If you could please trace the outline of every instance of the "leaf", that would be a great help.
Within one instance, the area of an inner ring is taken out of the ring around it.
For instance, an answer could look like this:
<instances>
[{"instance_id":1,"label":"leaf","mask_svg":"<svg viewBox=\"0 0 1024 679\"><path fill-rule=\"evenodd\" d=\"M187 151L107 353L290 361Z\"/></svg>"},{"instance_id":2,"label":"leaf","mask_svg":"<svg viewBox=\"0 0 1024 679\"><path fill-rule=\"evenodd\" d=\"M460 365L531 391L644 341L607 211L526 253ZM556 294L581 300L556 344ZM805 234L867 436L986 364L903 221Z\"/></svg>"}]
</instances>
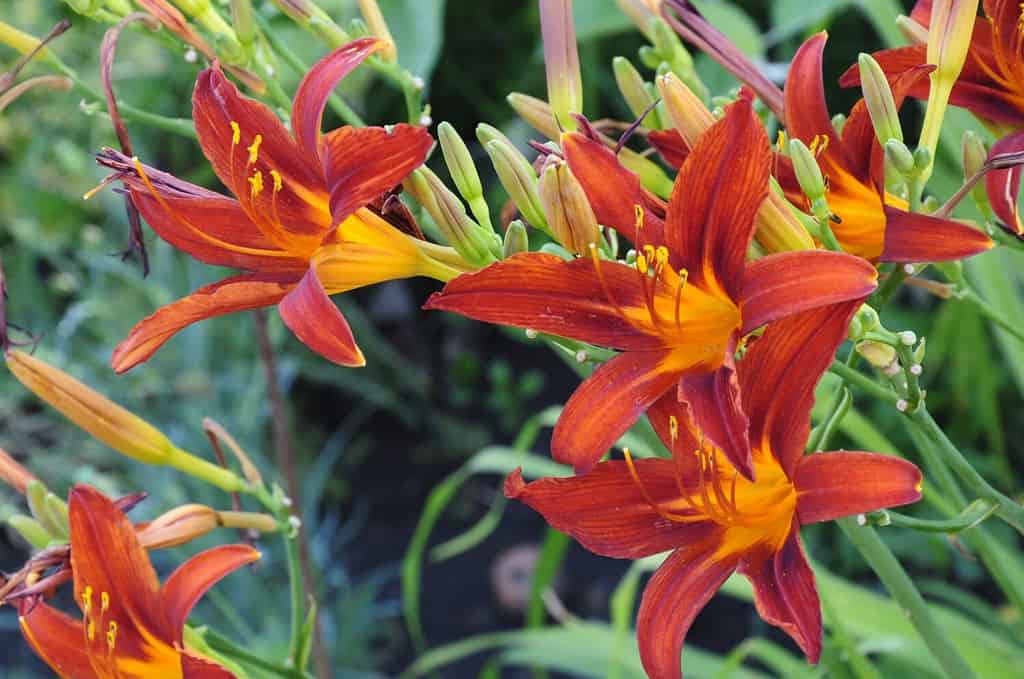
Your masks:
<instances>
[{"instance_id":1,"label":"leaf","mask_svg":"<svg viewBox=\"0 0 1024 679\"><path fill-rule=\"evenodd\" d=\"M443 21L445 10L445 0L379 0L380 7L398 48L399 62L409 72L428 81L439 57L444 38L443 29Z\"/></svg>"}]
</instances>

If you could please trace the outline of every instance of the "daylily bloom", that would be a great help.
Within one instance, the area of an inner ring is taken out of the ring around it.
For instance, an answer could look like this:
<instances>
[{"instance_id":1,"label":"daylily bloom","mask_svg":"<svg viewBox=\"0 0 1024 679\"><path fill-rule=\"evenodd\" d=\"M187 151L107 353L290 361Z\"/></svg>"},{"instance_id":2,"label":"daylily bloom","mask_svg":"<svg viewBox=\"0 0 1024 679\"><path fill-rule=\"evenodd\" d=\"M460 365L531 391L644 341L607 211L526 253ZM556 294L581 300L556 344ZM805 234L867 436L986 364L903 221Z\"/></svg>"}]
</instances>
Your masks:
<instances>
[{"instance_id":1,"label":"daylily bloom","mask_svg":"<svg viewBox=\"0 0 1024 679\"><path fill-rule=\"evenodd\" d=\"M976 17L965 64L951 92L950 104L965 108L1005 132L1024 128L1024 11L1019 0L983 0L984 17ZM877 52L873 55L891 80L908 70L927 63L927 45L920 44ZM911 14L911 19L924 28L930 27L933 0L918 0ZM908 90L908 95L920 99L928 99L929 82L921 80ZM859 75L855 67L847 71L839 81L844 86L859 85Z\"/></svg>"},{"instance_id":2,"label":"daylily bloom","mask_svg":"<svg viewBox=\"0 0 1024 679\"><path fill-rule=\"evenodd\" d=\"M767 194L771 155L766 133L755 117L749 95L729 107L724 117L704 134L680 169L663 221L651 208L636 176L623 168L609 149L593 153L583 162L574 161L572 147L588 139L573 132L561 140L574 172L584 186L603 182L604 192L587 191L599 222L633 235L638 252L635 266L600 259L595 245L590 246L590 256L569 261L545 253L523 253L454 280L427 301L426 308L450 310L479 320L523 327L623 351L596 370L571 396L554 431L551 448L555 459L588 471L651 404L667 393L689 403L700 426L746 478L754 475L745 428L724 415L738 407L732 356L741 337L768 322L810 308L868 296L875 287L876 271L864 261L846 254L809 250L778 254L747 264L746 255L754 228L756 212Z\"/></svg>"},{"instance_id":3,"label":"daylily bloom","mask_svg":"<svg viewBox=\"0 0 1024 679\"><path fill-rule=\"evenodd\" d=\"M989 170L985 176L985 185L988 198L994 213L1018 238L1024 238L1024 224L1018 208L1018 198L1024 165L1019 164L1014 167ZM1024 154L1024 129L1001 139L994 144L989 154L989 161L1007 154Z\"/></svg>"},{"instance_id":4,"label":"daylily bloom","mask_svg":"<svg viewBox=\"0 0 1024 679\"><path fill-rule=\"evenodd\" d=\"M525 485L519 469L507 478L504 492L538 510L555 529L566 532L592 551L608 557L634 559L673 550L646 586L636 623L642 663L651 679L680 679L680 651L691 623L710 598L735 570L753 583L756 607L762 618L789 633L813 664L821 654L822 620L814 576L802 548L799 531L801 525L918 501L922 476L916 467L903 459L864 452L830 452L804 456L815 384L831 361L858 303L848 302L805 312L770 325L737 365L739 389L748 413L757 483L746 480L720 450L685 427L686 409L669 397L648 415L674 456L672 460L658 458L601 462L588 474L571 478L544 478Z\"/></svg>"},{"instance_id":5,"label":"daylily bloom","mask_svg":"<svg viewBox=\"0 0 1024 679\"><path fill-rule=\"evenodd\" d=\"M84 617L79 621L46 604L24 599L19 602L20 624L27 643L63 679L142 679L150 677L173 679L231 679L234 675L218 664L187 649L182 633L189 613L205 592L223 577L260 557L258 552L245 545L219 546L201 553L178 568L162 586L132 525L112 501L91 487L79 485L70 494L71 561L75 599Z\"/></svg>"},{"instance_id":6,"label":"daylily bloom","mask_svg":"<svg viewBox=\"0 0 1024 679\"><path fill-rule=\"evenodd\" d=\"M343 316L327 296L386 280L423 275L446 281L467 268L454 251L405 234L367 208L423 162L433 142L425 129L400 123L390 129L342 127L321 136L320 129L325 104L335 84L382 44L376 39L360 39L331 53L312 68L300 85L293 104L291 135L268 107L241 94L216 66L199 73L193 97L193 111L200 144L221 181L237 196L235 200L188 183L107 149L98 161L116 170L114 177L124 182L141 214L162 238L203 262L247 271L204 287L139 322L113 352L112 367L121 373L148 359L164 342L187 325L209 317L276 304L286 325L311 349L341 365L360 366L366 363Z\"/></svg>"},{"instance_id":7,"label":"daylily bloom","mask_svg":"<svg viewBox=\"0 0 1024 679\"><path fill-rule=\"evenodd\" d=\"M834 129L824 96L822 60L827 34L820 33L806 40L794 57L784 90L784 121L789 135L804 142L815 152L828 188L827 199L829 207L839 220L831 227L843 250L875 262L928 262L957 260L992 248L991 240L980 231L955 221L908 212L906 201L885 191L883 147L878 143L865 102L861 99L851 111L840 136ZM930 66L920 66L906 72L891 84L896 107L917 84L926 82ZM776 175L791 201L799 205L806 201L788 161L780 157Z\"/></svg>"}]
</instances>

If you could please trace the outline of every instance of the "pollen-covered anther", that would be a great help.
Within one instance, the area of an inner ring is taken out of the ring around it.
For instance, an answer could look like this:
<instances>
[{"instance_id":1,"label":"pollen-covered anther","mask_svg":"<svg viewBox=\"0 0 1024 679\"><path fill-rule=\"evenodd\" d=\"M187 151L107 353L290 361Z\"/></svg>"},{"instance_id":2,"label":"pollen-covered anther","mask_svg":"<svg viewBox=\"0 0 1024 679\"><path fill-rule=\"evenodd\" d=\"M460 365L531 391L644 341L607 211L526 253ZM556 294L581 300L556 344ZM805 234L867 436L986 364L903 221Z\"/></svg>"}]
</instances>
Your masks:
<instances>
[{"instance_id":1,"label":"pollen-covered anther","mask_svg":"<svg viewBox=\"0 0 1024 679\"><path fill-rule=\"evenodd\" d=\"M118 632L118 624L114 621L109 621L106 637L108 648L112 651L116 645L116 643Z\"/></svg>"},{"instance_id":2,"label":"pollen-covered anther","mask_svg":"<svg viewBox=\"0 0 1024 679\"><path fill-rule=\"evenodd\" d=\"M110 606L110 598L108 593L104 591L101 594L101 613L104 613L109 610Z\"/></svg>"},{"instance_id":3,"label":"pollen-covered anther","mask_svg":"<svg viewBox=\"0 0 1024 679\"><path fill-rule=\"evenodd\" d=\"M241 133L239 124L235 120L230 121L230 125L232 132L232 145L234 146L240 144L240 137Z\"/></svg>"},{"instance_id":4,"label":"pollen-covered anther","mask_svg":"<svg viewBox=\"0 0 1024 679\"><path fill-rule=\"evenodd\" d=\"M274 193L278 192L282 189L283 185L282 177L278 171L274 169L268 170L273 183L273 189Z\"/></svg>"},{"instance_id":5,"label":"pollen-covered anther","mask_svg":"<svg viewBox=\"0 0 1024 679\"><path fill-rule=\"evenodd\" d=\"M247 179L250 184L250 195L254 200L262 191L264 186L262 170L255 170L252 175Z\"/></svg>"},{"instance_id":6,"label":"pollen-covered anther","mask_svg":"<svg viewBox=\"0 0 1024 679\"><path fill-rule=\"evenodd\" d=\"M262 142L262 134L256 134L251 144L246 148L249 154L247 164L252 165L256 163L258 159L260 146Z\"/></svg>"}]
</instances>

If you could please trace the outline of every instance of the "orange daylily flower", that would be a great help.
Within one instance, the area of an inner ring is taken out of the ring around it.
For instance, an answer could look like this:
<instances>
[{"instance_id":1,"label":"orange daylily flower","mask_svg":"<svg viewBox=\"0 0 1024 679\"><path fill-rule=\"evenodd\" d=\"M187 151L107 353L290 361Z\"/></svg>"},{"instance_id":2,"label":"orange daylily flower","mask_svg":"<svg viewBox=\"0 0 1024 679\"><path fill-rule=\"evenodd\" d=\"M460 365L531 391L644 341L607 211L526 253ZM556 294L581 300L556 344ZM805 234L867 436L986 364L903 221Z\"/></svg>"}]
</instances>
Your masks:
<instances>
[{"instance_id":1,"label":"orange daylily flower","mask_svg":"<svg viewBox=\"0 0 1024 679\"><path fill-rule=\"evenodd\" d=\"M612 150L579 133L564 135L562 142L572 170L583 186L600 222L635 237L638 253L635 266L600 259L595 246L590 247L591 256L569 261L543 253L522 253L475 273L460 276L428 300L426 308L450 310L479 320L524 327L623 351L596 370L570 397L554 431L551 451L557 460L574 465L579 472L589 470L646 409L667 393L688 403L699 425L746 478L755 475L733 373L733 354L741 337L766 323L809 308L865 297L875 289L876 271L864 261L846 254L809 250L772 255L747 265L746 256L755 225L755 215L767 193L771 155L766 133L754 115L750 96L743 96L701 138L680 169L663 221L642 191L637 177L620 166Z\"/></svg>"},{"instance_id":2,"label":"orange daylily flower","mask_svg":"<svg viewBox=\"0 0 1024 679\"><path fill-rule=\"evenodd\" d=\"M75 599L84 616L80 622L44 603L25 598L18 601L21 629L29 645L63 679L145 679L153 676L170 679L232 679L234 675L216 663L185 648L183 628L191 609L208 589L226 575L259 559L259 553L245 545L220 546L201 553L182 565L161 586L133 526L115 503L91 487L79 485L70 492L69 511L71 538L71 560Z\"/></svg>"},{"instance_id":3,"label":"orange daylily flower","mask_svg":"<svg viewBox=\"0 0 1024 679\"><path fill-rule=\"evenodd\" d=\"M401 123L392 127L340 128L322 135L319 130L327 98L337 83L382 44L368 37L339 48L315 64L299 86L292 108L292 135L268 107L241 94L216 66L199 73L193 97L193 109L200 145L221 181L236 195L234 199L203 189L107 149L98 162L114 169L142 215L163 239L203 262L247 271L199 289L138 323L113 352L112 367L121 373L148 359L164 342L187 325L209 317L276 304L286 325L310 348L342 366L361 366L366 362L345 319L327 296L387 280L423 275L446 281L467 268L454 251L405 234L367 208L423 162L433 142L425 129Z\"/></svg>"},{"instance_id":4,"label":"orange daylily flower","mask_svg":"<svg viewBox=\"0 0 1024 679\"><path fill-rule=\"evenodd\" d=\"M566 532L591 551L608 557L634 559L674 550L647 584L636 622L642 663L650 679L680 679L680 655L689 627L702 608L734 570L743 574L753 583L756 608L761 617L789 634L814 664L822 650L822 619L814 576L801 546L800 526L919 500L922 475L914 465L899 458L864 452L831 452L804 456L816 384L846 336L849 320L860 304L854 301L808 311L770 325L737 364L738 386L749 415L749 438L758 481L746 480L722 451L694 433L686 408L669 395L647 413L674 458L600 462L589 474L570 478L544 478L525 485L519 469L507 478L504 492L538 510L555 529Z\"/></svg>"}]
</instances>

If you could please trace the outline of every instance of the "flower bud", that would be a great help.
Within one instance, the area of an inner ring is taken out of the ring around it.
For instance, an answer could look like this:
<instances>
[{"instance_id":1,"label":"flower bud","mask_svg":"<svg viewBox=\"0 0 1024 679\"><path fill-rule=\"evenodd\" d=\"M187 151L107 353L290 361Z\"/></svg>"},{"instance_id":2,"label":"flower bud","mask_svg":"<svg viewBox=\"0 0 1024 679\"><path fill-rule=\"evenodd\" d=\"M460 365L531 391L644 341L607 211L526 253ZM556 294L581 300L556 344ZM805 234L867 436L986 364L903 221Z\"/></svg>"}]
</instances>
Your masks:
<instances>
[{"instance_id":1,"label":"flower bud","mask_svg":"<svg viewBox=\"0 0 1024 679\"><path fill-rule=\"evenodd\" d=\"M962 153L963 171L965 180L969 180L982 171L988 156L988 151L984 142L980 135L972 129L964 132L962 140ZM984 182L977 182L969 192L982 215L991 215L991 207Z\"/></svg>"},{"instance_id":2,"label":"flower bud","mask_svg":"<svg viewBox=\"0 0 1024 679\"><path fill-rule=\"evenodd\" d=\"M484 144L485 150L490 158L500 182L519 211L529 224L543 230L548 230L548 224L538 195L538 178L531 164L507 139L495 139Z\"/></svg>"},{"instance_id":3,"label":"flower bud","mask_svg":"<svg viewBox=\"0 0 1024 679\"><path fill-rule=\"evenodd\" d=\"M33 517L53 539L60 539L67 540L70 534L67 505L52 493L39 480L33 480L26 487L26 499L31 513Z\"/></svg>"},{"instance_id":4,"label":"flower bud","mask_svg":"<svg viewBox=\"0 0 1024 679\"><path fill-rule=\"evenodd\" d=\"M897 354L895 348L887 344L875 341L867 340L859 342L855 345L856 351L873 366L883 370L892 366L896 359Z\"/></svg>"},{"instance_id":5,"label":"flower bud","mask_svg":"<svg viewBox=\"0 0 1024 679\"><path fill-rule=\"evenodd\" d=\"M7 484L23 495L25 495L27 486L30 482L37 478L26 469L4 450L0 448L0 480Z\"/></svg>"},{"instance_id":6,"label":"flower bud","mask_svg":"<svg viewBox=\"0 0 1024 679\"><path fill-rule=\"evenodd\" d=\"M252 0L231 0L232 22L233 28L241 45L246 53L251 55L257 34L257 31L253 13Z\"/></svg>"},{"instance_id":7,"label":"flower bud","mask_svg":"<svg viewBox=\"0 0 1024 679\"><path fill-rule=\"evenodd\" d=\"M418 176L417 183L421 180L429 192L429 196L422 205L431 215L446 240L462 257L475 265L484 266L493 262L497 258L491 253L492 246L497 246L496 235L483 229L469 217L459 197L449 190L437 176L425 166L415 171Z\"/></svg>"},{"instance_id":8,"label":"flower bud","mask_svg":"<svg viewBox=\"0 0 1024 679\"><path fill-rule=\"evenodd\" d=\"M398 59L397 47L379 6L376 0L358 0L360 11L369 29L371 35L382 40L384 44L379 53L382 59L390 63L396 63Z\"/></svg>"},{"instance_id":9,"label":"flower bud","mask_svg":"<svg viewBox=\"0 0 1024 679\"><path fill-rule=\"evenodd\" d=\"M218 55L222 57L225 62L235 65L240 65L246 62L247 58L235 32L208 0L175 0L176 4L183 12L191 17L210 34L214 37Z\"/></svg>"},{"instance_id":10,"label":"flower bud","mask_svg":"<svg viewBox=\"0 0 1024 679\"><path fill-rule=\"evenodd\" d=\"M711 113L700 98L675 75L670 73L658 78L656 83L673 125L683 138L687 146L692 149L701 135L714 124L715 120Z\"/></svg>"},{"instance_id":11,"label":"flower bud","mask_svg":"<svg viewBox=\"0 0 1024 679\"><path fill-rule=\"evenodd\" d=\"M40 48L42 41L34 36L24 32L0 20L0 44L6 45L14 49L23 55L27 55L38 49L34 59L50 58L51 54L49 48L44 46Z\"/></svg>"},{"instance_id":12,"label":"flower bud","mask_svg":"<svg viewBox=\"0 0 1024 679\"><path fill-rule=\"evenodd\" d=\"M547 102L525 94L514 92L507 95L507 100L510 105L522 119L548 139L554 140L560 136L561 131L551 108Z\"/></svg>"},{"instance_id":13,"label":"flower bud","mask_svg":"<svg viewBox=\"0 0 1024 679\"><path fill-rule=\"evenodd\" d=\"M529 239L526 227L521 220L513 220L508 226L504 235L502 251L504 258L529 250Z\"/></svg>"},{"instance_id":14,"label":"flower bud","mask_svg":"<svg viewBox=\"0 0 1024 679\"><path fill-rule=\"evenodd\" d=\"M340 47L351 41L351 36L333 21L328 14L311 0L270 0L278 9L298 24L310 30L334 48Z\"/></svg>"},{"instance_id":15,"label":"flower bud","mask_svg":"<svg viewBox=\"0 0 1024 679\"><path fill-rule=\"evenodd\" d=\"M40 522L31 517L19 514L11 516L6 519L6 523L26 541L33 549L43 549L47 547L53 539L49 532L44 528Z\"/></svg>"},{"instance_id":16,"label":"flower bud","mask_svg":"<svg viewBox=\"0 0 1024 679\"><path fill-rule=\"evenodd\" d=\"M200 504L187 504L171 510L141 528L137 534L141 544L147 549L160 549L178 546L187 543L212 531L219 527L220 523L217 512L211 508Z\"/></svg>"},{"instance_id":17,"label":"flower bud","mask_svg":"<svg viewBox=\"0 0 1024 679\"><path fill-rule=\"evenodd\" d=\"M562 129L571 131L576 129L576 123L570 114L582 112L582 83L574 23L572 13L572 0L539 0L542 38L547 82L548 98L555 116Z\"/></svg>"},{"instance_id":18,"label":"flower bud","mask_svg":"<svg viewBox=\"0 0 1024 679\"><path fill-rule=\"evenodd\" d=\"M916 168L914 156L902 141L891 139L884 143L884 151L886 160L888 160L892 167L905 177L911 176L916 173Z\"/></svg>"},{"instance_id":19,"label":"flower bud","mask_svg":"<svg viewBox=\"0 0 1024 679\"><path fill-rule=\"evenodd\" d=\"M792 139L789 144L789 153L799 185L806 196L812 201L824 199L825 193L824 180L816 158L807 146L798 139Z\"/></svg>"},{"instance_id":20,"label":"flower bud","mask_svg":"<svg viewBox=\"0 0 1024 679\"><path fill-rule=\"evenodd\" d=\"M629 60L623 57L614 57L612 64L617 86L624 99L635 117L641 117L655 102L648 89L646 83L641 75ZM656 114L650 113L644 117L642 124L648 128L659 129L660 125Z\"/></svg>"},{"instance_id":21,"label":"flower bud","mask_svg":"<svg viewBox=\"0 0 1024 679\"><path fill-rule=\"evenodd\" d=\"M658 18L658 6L661 0L617 0L621 10L644 35L649 40L653 41L654 37L651 25L651 19Z\"/></svg>"},{"instance_id":22,"label":"flower bud","mask_svg":"<svg viewBox=\"0 0 1024 679\"><path fill-rule=\"evenodd\" d=\"M447 122L441 122L437 129L440 147L451 176L461 196L472 205L475 202L484 200L483 188L477 170L467 147L452 125ZM473 214L480 218L476 209Z\"/></svg>"},{"instance_id":23,"label":"flower bud","mask_svg":"<svg viewBox=\"0 0 1024 679\"><path fill-rule=\"evenodd\" d=\"M927 43L929 30L927 26L923 26L915 20L905 15L898 15L895 21L897 28L909 44L914 45L922 45Z\"/></svg>"},{"instance_id":24,"label":"flower bud","mask_svg":"<svg viewBox=\"0 0 1024 679\"><path fill-rule=\"evenodd\" d=\"M892 92L885 74L875 59L867 53L861 53L858 58L858 62L865 104L872 122L877 138L881 144L885 144L892 139L903 142L903 135L901 126Z\"/></svg>"},{"instance_id":25,"label":"flower bud","mask_svg":"<svg viewBox=\"0 0 1024 679\"><path fill-rule=\"evenodd\" d=\"M590 244L597 242L600 238L598 222L584 190L565 162L559 161L548 165L541 175L539 191L542 206L554 236L559 243L569 251L579 255L587 252Z\"/></svg>"}]
</instances>

